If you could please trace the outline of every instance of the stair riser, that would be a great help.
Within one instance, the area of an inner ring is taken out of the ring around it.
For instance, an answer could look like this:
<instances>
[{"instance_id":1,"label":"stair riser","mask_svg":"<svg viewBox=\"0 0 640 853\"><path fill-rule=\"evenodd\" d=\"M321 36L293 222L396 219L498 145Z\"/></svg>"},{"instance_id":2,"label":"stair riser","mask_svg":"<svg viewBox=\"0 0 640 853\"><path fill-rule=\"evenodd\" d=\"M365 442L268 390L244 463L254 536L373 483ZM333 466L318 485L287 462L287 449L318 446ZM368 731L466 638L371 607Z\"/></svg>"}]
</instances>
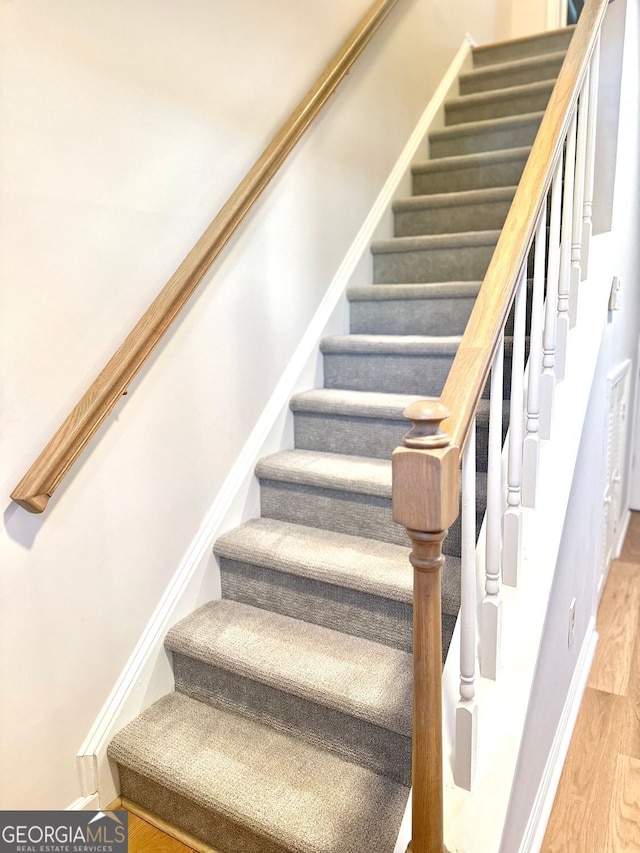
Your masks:
<instances>
[{"instance_id":1,"label":"stair riser","mask_svg":"<svg viewBox=\"0 0 640 853\"><path fill-rule=\"evenodd\" d=\"M508 128L493 127L471 134L459 134L430 138L430 157L434 158L465 155L483 152L528 146L532 145L535 139L539 125L538 121L524 123L520 126Z\"/></svg>"},{"instance_id":2,"label":"stair riser","mask_svg":"<svg viewBox=\"0 0 640 853\"><path fill-rule=\"evenodd\" d=\"M465 329L475 301L474 298L459 297L454 299L414 300L388 300L356 301L350 303L350 329L352 334L429 335L439 335L445 327L450 335L462 335Z\"/></svg>"},{"instance_id":3,"label":"stair riser","mask_svg":"<svg viewBox=\"0 0 640 853\"><path fill-rule=\"evenodd\" d=\"M572 32L561 32L540 38L496 45L490 47L473 50L473 63L475 68L493 65L539 55L564 51L568 48Z\"/></svg>"},{"instance_id":4,"label":"stair riser","mask_svg":"<svg viewBox=\"0 0 640 853\"><path fill-rule=\"evenodd\" d=\"M398 421L367 418L349 417L334 415L296 412L294 418L295 448L300 449L385 459L390 459L394 449L400 445L403 437L408 431L409 423L405 420ZM478 419L476 437L477 471L487 471L488 421Z\"/></svg>"},{"instance_id":5,"label":"stair riser","mask_svg":"<svg viewBox=\"0 0 640 853\"><path fill-rule=\"evenodd\" d=\"M392 515L391 499L321 488L299 484L260 480L262 516L388 542L405 546L410 544L404 528L393 522ZM460 555L460 517L452 525L444 545L444 553ZM484 510L485 499L481 493L478 499L478 533L482 514Z\"/></svg>"},{"instance_id":6,"label":"stair riser","mask_svg":"<svg viewBox=\"0 0 640 853\"><path fill-rule=\"evenodd\" d=\"M320 625L410 652L413 645L412 606L386 599L304 578L222 558L220 562L222 590L223 597ZM457 616L442 611L443 647L443 664L449 647Z\"/></svg>"},{"instance_id":7,"label":"stair riser","mask_svg":"<svg viewBox=\"0 0 640 853\"><path fill-rule=\"evenodd\" d=\"M511 204L511 199L503 201L453 206L443 206L413 210L404 210L396 211L394 219L394 237L435 234L441 234L485 230L498 230L502 228Z\"/></svg>"},{"instance_id":8,"label":"stair riser","mask_svg":"<svg viewBox=\"0 0 640 853\"><path fill-rule=\"evenodd\" d=\"M488 120L545 110L550 97L550 89L526 95L520 95L509 98L501 98L481 104L453 104L445 105L445 123L448 127L468 122Z\"/></svg>"},{"instance_id":9,"label":"stair riser","mask_svg":"<svg viewBox=\"0 0 640 853\"><path fill-rule=\"evenodd\" d=\"M173 653L176 690L196 700L220 709L239 714L328 750L347 760L361 765L405 785L410 785L411 751L411 738L324 706L310 700L243 677L237 674L179 654Z\"/></svg>"},{"instance_id":10,"label":"stair riser","mask_svg":"<svg viewBox=\"0 0 640 853\"><path fill-rule=\"evenodd\" d=\"M377 251L373 254L374 283L426 283L456 280L461 281L477 281L483 279L495 248L495 244L488 245L420 249L405 251L393 251L389 252Z\"/></svg>"},{"instance_id":11,"label":"stair riser","mask_svg":"<svg viewBox=\"0 0 640 853\"><path fill-rule=\"evenodd\" d=\"M339 354L325 353L324 358L325 387L329 388L390 393L403 393L424 396L440 396L443 387L453 361L453 356L432 356L384 354ZM510 362L509 353L505 350L505 400L510 398Z\"/></svg>"},{"instance_id":12,"label":"stair riser","mask_svg":"<svg viewBox=\"0 0 640 853\"><path fill-rule=\"evenodd\" d=\"M393 521L391 515L391 499L291 483L260 479L261 515L265 517L393 543L407 547L410 543L404 529Z\"/></svg>"},{"instance_id":13,"label":"stair riser","mask_svg":"<svg viewBox=\"0 0 640 853\"><path fill-rule=\"evenodd\" d=\"M413 180L412 191L414 195L420 195L498 187L515 186L519 181L526 163L526 156L509 161L496 164L423 172L417 171L413 173Z\"/></svg>"},{"instance_id":14,"label":"stair riser","mask_svg":"<svg viewBox=\"0 0 640 853\"><path fill-rule=\"evenodd\" d=\"M290 848L268 840L261 834L254 832L248 824L241 824L214 809L195 802L119 764L119 776L122 796L182 830L195 836L215 849L225 853L292 853Z\"/></svg>"},{"instance_id":15,"label":"stair riser","mask_svg":"<svg viewBox=\"0 0 640 853\"><path fill-rule=\"evenodd\" d=\"M344 354L324 353L324 373L325 387L329 388L392 393L402 393L429 396L439 396L453 362L453 356L434 356L382 354Z\"/></svg>"},{"instance_id":16,"label":"stair riser","mask_svg":"<svg viewBox=\"0 0 640 853\"><path fill-rule=\"evenodd\" d=\"M466 328L476 297L460 297L430 299L426 297L415 299L374 299L368 300L358 299L350 302L350 334L418 335L438 336L445 328L450 335L462 335ZM529 277L527 303L527 330L531 328L532 281ZM508 337L513 334L513 307L505 325L505 332ZM533 270L534 255L531 251L528 261L528 273L530 277Z\"/></svg>"},{"instance_id":17,"label":"stair riser","mask_svg":"<svg viewBox=\"0 0 640 853\"><path fill-rule=\"evenodd\" d=\"M556 78L562 65L563 57L558 57L539 65L505 71L493 71L461 76L459 83L460 96L478 93L548 80Z\"/></svg>"},{"instance_id":18,"label":"stair riser","mask_svg":"<svg viewBox=\"0 0 640 853\"><path fill-rule=\"evenodd\" d=\"M406 651L412 650L412 605L373 595L357 590L340 587L317 580L225 558L220 558L222 596L226 598L377 642Z\"/></svg>"},{"instance_id":19,"label":"stair riser","mask_svg":"<svg viewBox=\"0 0 640 853\"><path fill-rule=\"evenodd\" d=\"M393 451L400 443L409 426L406 420L397 420L350 417L338 415L296 412L294 416L294 448L384 459L390 459Z\"/></svg>"}]
</instances>

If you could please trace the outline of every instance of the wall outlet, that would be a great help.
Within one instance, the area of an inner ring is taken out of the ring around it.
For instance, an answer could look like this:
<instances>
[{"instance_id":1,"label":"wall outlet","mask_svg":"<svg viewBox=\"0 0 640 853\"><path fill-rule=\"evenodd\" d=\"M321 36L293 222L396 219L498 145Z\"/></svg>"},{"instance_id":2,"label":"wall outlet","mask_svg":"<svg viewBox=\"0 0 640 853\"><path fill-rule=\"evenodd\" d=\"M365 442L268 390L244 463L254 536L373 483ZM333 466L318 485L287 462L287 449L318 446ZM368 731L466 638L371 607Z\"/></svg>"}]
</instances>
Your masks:
<instances>
[{"instance_id":1,"label":"wall outlet","mask_svg":"<svg viewBox=\"0 0 640 853\"><path fill-rule=\"evenodd\" d=\"M568 647L571 647L573 642L575 633L576 615L576 598L574 597L571 602L569 610L568 638Z\"/></svg>"}]
</instances>

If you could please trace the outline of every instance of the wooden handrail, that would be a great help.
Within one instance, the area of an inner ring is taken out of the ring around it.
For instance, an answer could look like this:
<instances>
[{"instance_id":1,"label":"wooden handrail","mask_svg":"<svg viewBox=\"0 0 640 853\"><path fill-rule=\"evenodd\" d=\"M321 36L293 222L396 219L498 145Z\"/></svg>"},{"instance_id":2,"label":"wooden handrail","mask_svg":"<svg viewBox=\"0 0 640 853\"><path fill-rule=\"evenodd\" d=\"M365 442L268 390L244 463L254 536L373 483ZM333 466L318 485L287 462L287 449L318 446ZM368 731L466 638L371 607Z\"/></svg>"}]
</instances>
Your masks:
<instances>
[{"instance_id":1,"label":"wooden handrail","mask_svg":"<svg viewBox=\"0 0 640 853\"><path fill-rule=\"evenodd\" d=\"M441 403L452 413L442 426L454 445L463 450L488 376L498 342L514 297L519 275L533 237L539 213L550 186L556 162L561 154L563 143L598 36L609 0L588 0L581 14L509 212L441 396Z\"/></svg>"},{"instance_id":2,"label":"wooden handrail","mask_svg":"<svg viewBox=\"0 0 640 853\"><path fill-rule=\"evenodd\" d=\"M376 0L358 24L317 81L283 125L156 298L13 491L11 498L30 512L38 513L44 510L51 496L87 444L127 389L238 227L299 140L311 124L398 0Z\"/></svg>"}]
</instances>

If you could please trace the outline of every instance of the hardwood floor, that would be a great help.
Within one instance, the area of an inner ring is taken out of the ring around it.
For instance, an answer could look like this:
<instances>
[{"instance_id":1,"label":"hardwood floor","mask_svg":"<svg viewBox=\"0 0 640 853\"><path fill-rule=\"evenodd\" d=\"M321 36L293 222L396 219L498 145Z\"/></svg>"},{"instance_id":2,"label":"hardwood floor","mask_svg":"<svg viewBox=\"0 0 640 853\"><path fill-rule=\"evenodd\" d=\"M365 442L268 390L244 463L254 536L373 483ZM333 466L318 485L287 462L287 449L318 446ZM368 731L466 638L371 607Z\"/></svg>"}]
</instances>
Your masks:
<instances>
[{"instance_id":1,"label":"hardwood floor","mask_svg":"<svg viewBox=\"0 0 640 853\"><path fill-rule=\"evenodd\" d=\"M181 842L192 840L175 827L171 827L170 834L163 830L170 828L166 822L142 808L129 802L125 798L118 797L106 807L107 811L122 809L128 812L128 853L217 853L213 849L193 839L194 843L189 845Z\"/></svg>"},{"instance_id":2,"label":"hardwood floor","mask_svg":"<svg viewBox=\"0 0 640 853\"><path fill-rule=\"evenodd\" d=\"M129 811L129 842L128 847L129 853L194 853L193 848L186 846L140 818L135 814Z\"/></svg>"},{"instance_id":3,"label":"hardwood floor","mask_svg":"<svg viewBox=\"0 0 640 853\"><path fill-rule=\"evenodd\" d=\"M640 637L638 629L640 621L640 513L633 514L620 558L612 564L598 612L597 628L600 638L542 847L542 853L637 853L640 849Z\"/></svg>"},{"instance_id":4,"label":"hardwood floor","mask_svg":"<svg viewBox=\"0 0 640 853\"><path fill-rule=\"evenodd\" d=\"M622 696L627 696L631 674L631 666L637 633L640 604L640 565L616 561L612 564L606 589L603 594L598 613L598 629L600 639L588 683L589 687Z\"/></svg>"}]
</instances>

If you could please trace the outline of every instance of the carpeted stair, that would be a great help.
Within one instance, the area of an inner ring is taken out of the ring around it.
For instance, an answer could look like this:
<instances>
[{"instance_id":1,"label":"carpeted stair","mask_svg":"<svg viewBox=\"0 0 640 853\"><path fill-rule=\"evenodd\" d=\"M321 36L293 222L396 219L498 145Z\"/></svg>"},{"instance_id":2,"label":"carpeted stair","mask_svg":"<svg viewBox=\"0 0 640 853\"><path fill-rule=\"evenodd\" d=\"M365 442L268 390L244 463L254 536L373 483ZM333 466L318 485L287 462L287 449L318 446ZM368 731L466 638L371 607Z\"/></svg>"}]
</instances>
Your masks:
<instances>
[{"instance_id":1,"label":"carpeted stair","mask_svg":"<svg viewBox=\"0 0 640 853\"><path fill-rule=\"evenodd\" d=\"M415 399L440 393L509 208L572 32L568 30L474 50L474 69L460 76L460 95L445 105L446 127L430 133L430 160L413 168L413 197L394 202L395 237L373 243L373 282L350 289L351 334L323 339L324 387L292 397L296 447L265 457L255 467L261 490L261 516L224 535L214 544L222 575L222 600L209 603L172 628L165 641L173 656L176 692L161 699L117 735L108 752L119 768L123 796L225 853L392 853L407 798L411 775L412 572L406 533L391 520L391 454L409 428L401 413ZM444 544L447 557L443 580L444 657L459 609L460 522L456 522ZM478 416L478 527L482 517L486 487L488 404L483 399Z\"/></svg>"}]
</instances>

